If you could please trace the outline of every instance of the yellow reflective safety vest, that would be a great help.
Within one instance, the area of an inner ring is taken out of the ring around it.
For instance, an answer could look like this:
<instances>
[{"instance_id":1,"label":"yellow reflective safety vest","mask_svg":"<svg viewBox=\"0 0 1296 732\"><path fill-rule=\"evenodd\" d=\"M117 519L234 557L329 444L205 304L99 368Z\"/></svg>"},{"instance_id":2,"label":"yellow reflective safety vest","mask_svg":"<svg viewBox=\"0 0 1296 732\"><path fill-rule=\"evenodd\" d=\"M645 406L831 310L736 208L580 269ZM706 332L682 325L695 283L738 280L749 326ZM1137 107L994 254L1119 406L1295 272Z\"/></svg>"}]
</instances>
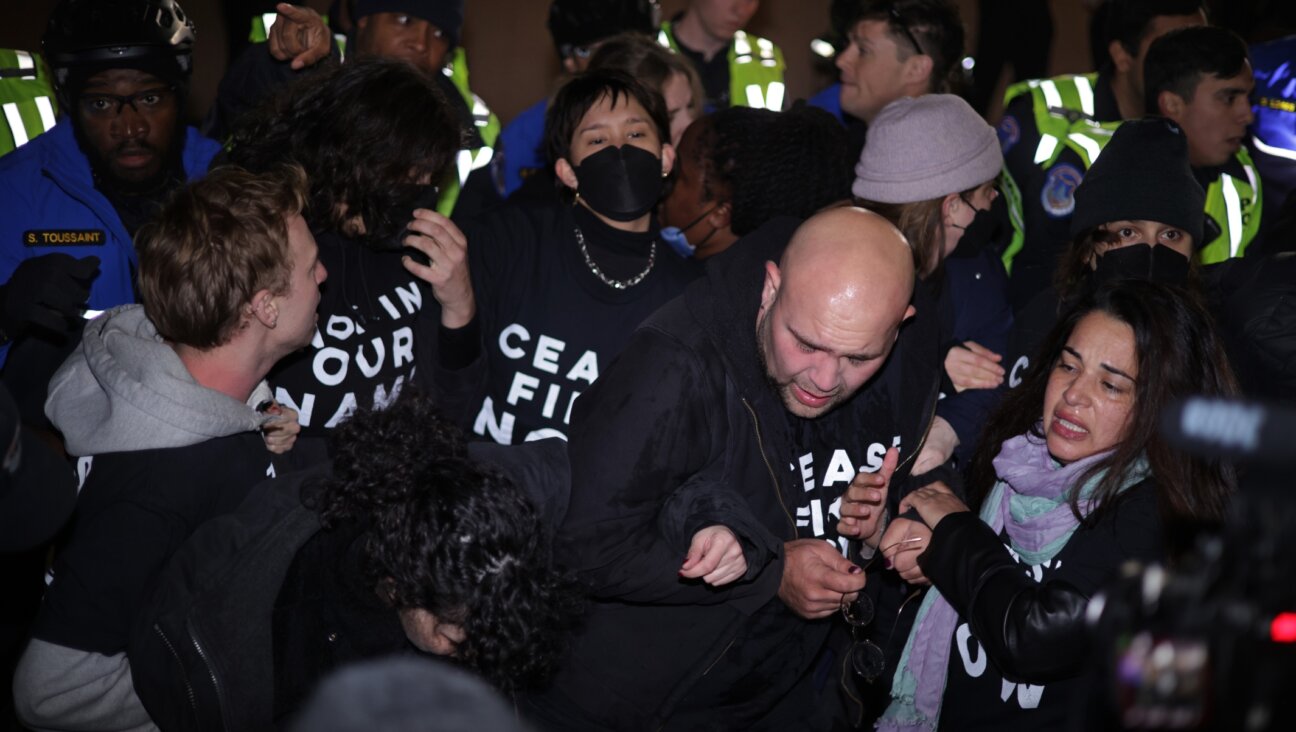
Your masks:
<instances>
[{"instance_id":1,"label":"yellow reflective safety vest","mask_svg":"<svg viewBox=\"0 0 1296 732\"><path fill-rule=\"evenodd\" d=\"M56 123L57 105L48 69L39 55L22 50L0 49L0 156L25 144L31 139L53 127Z\"/></svg>"},{"instance_id":2,"label":"yellow reflective safety vest","mask_svg":"<svg viewBox=\"0 0 1296 732\"><path fill-rule=\"evenodd\" d=\"M730 81L730 105L781 111L785 100L786 90L784 76L786 65L781 49L769 40L740 30L734 36L727 53ZM671 23L667 21L662 23L657 40L661 45L678 53L680 49L671 29Z\"/></svg>"},{"instance_id":3,"label":"yellow reflective safety vest","mask_svg":"<svg viewBox=\"0 0 1296 732\"><path fill-rule=\"evenodd\" d=\"M1033 159L1034 163L1046 169L1054 164L1065 148L1075 152L1087 170L1099 156L1121 121L1099 121L1094 118L1094 88L1098 75L1094 73L1023 81L1009 86L1004 99L1005 108L1018 97L1027 93L1031 95L1034 118L1040 137ZM1258 231L1262 206L1260 178L1246 150L1242 147L1235 157L1245 176L1222 173L1207 189L1205 212L1220 226L1221 234L1203 246L1199 242L1198 257L1200 262L1207 264L1241 256ZM1012 259L1023 243L1015 240L1003 256L1006 267L1010 268Z\"/></svg>"},{"instance_id":4,"label":"yellow reflective safety vest","mask_svg":"<svg viewBox=\"0 0 1296 732\"><path fill-rule=\"evenodd\" d=\"M469 75L465 50L461 47L456 47L448 64L443 68L443 72L450 79L469 107L474 125L482 140L482 146L474 149L461 149L457 155L454 169L448 173L437 206L437 211L448 217L453 210L461 189L471 173L490 164L494 156L495 148L501 129L500 121L480 97L472 92L469 85Z\"/></svg>"},{"instance_id":5,"label":"yellow reflective safety vest","mask_svg":"<svg viewBox=\"0 0 1296 732\"><path fill-rule=\"evenodd\" d=\"M1211 264L1242 256L1259 229L1263 199L1260 176L1246 148L1242 147L1235 156L1236 166L1227 166L1207 189L1205 212L1220 226L1221 234L1200 249L1196 255L1202 264ZM1235 175L1228 170L1238 171L1239 167L1242 175Z\"/></svg>"},{"instance_id":6,"label":"yellow reflective safety vest","mask_svg":"<svg viewBox=\"0 0 1296 732\"><path fill-rule=\"evenodd\" d=\"M440 184L441 194L438 200L437 211L448 217L453 210L463 185L473 171L489 165L494 157L495 148L501 129L500 121L480 97L471 91L469 84L469 74L465 51L461 46L455 48L443 71L468 105L475 128L484 143L482 147L460 150L456 157L455 165ZM249 38L252 42L264 42L277 17L277 13L265 13L254 17ZM346 37L335 33L334 38L341 53L345 58Z\"/></svg>"}]
</instances>

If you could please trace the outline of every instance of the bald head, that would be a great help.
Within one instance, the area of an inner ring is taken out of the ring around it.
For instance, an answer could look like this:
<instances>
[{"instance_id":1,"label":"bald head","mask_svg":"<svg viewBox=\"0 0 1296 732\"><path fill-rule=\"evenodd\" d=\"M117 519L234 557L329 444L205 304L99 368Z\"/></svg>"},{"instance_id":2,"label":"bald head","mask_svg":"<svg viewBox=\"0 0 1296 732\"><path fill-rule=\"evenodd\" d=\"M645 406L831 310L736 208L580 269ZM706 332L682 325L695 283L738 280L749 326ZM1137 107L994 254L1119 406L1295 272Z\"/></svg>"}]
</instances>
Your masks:
<instances>
[{"instance_id":1,"label":"bald head","mask_svg":"<svg viewBox=\"0 0 1296 732\"><path fill-rule=\"evenodd\" d=\"M902 233L882 216L859 207L840 207L825 211L810 218L797 229L779 264L784 287L799 290L803 288L823 295L829 301L849 300L853 302L874 301L884 296L889 302L901 302L900 314L911 298L914 275L912 250Z\"/></svg>"},{"instance_id":2,"label":"bald head","mask_svg":"<svg viewBox=\"0 0 1296 732\"><path fill-rule=\"evenodd\" d=\"M768 262L758 321L758 338L768 377L778 389L788 410L801 417L818 417L850 397L882 367L897 337L900 324L914 312L909 304L915 277L911 251L903 235L882 217L859 207L829 209L809 219L796 231L778 266Z\"/></svg>"}]
</instances>

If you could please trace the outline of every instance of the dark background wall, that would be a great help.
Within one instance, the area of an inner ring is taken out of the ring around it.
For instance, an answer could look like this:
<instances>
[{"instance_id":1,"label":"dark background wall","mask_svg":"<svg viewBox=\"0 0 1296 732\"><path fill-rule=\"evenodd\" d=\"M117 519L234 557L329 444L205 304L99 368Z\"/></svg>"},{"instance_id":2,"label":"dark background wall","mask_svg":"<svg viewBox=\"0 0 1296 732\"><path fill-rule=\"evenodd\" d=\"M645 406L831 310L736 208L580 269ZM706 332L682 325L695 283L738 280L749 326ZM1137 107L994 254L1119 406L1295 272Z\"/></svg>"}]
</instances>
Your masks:
<instances>
[{"instance_id":1,"label":"dark background wall","mask_svg":"<svg viewBox=\"0 0 1296 732\"><path fill-rule=\"evenodd\" d=\"M505 121L548 92L559 65L545 26L549 0L467 0L464 44L468 52L474 88ZM826 75L815 73L808 41L826 29L829 0L765 0L749 29L780 44L788 60L789 99L808 97L832 80ZM221 0L180 0L198 27L197 59L189 113L197 119L210 104L227 60L225 8ZM1089 64L1086 46L1087 12L1079 0L1050 0L1055 28L1051 73L1086 70ZM37 49L47 15L56 0L4 0L5 22L0 28L0 47ZM968 26L969 43L974 38L977 20L976 0L955 0ZM687 0L662 0L666 18L685 7ZM324 9L328 0L311 0L307 3ZM273 1L261 5L273 8Z\"/></svg>"}]
</instances>

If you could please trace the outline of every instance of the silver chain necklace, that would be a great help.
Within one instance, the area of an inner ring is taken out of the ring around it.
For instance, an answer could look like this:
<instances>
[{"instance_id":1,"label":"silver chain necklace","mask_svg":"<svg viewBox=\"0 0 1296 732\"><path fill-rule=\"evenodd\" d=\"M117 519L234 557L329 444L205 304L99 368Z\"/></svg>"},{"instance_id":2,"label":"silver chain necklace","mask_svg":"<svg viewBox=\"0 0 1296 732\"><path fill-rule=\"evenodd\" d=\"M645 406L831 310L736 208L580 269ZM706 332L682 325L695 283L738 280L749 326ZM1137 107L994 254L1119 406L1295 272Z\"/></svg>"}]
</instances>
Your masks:
<instances>
[{"instance_id":1,"label":"silver chain necklace","mask_svg":"<svg viewBox=\"0 0 1296 732\"><path fill-rule=\"evenodd\" d=\"M625 290L638 284L650 273L655 263L656 239L651 244L647 266L642 272L624 281L611 279L604 273L600 269L592 259L588 251L584 236L578 225L574 229L577 241L587 266L596 277L605 284L617 290Z\"/></svg>"}]
</instances>

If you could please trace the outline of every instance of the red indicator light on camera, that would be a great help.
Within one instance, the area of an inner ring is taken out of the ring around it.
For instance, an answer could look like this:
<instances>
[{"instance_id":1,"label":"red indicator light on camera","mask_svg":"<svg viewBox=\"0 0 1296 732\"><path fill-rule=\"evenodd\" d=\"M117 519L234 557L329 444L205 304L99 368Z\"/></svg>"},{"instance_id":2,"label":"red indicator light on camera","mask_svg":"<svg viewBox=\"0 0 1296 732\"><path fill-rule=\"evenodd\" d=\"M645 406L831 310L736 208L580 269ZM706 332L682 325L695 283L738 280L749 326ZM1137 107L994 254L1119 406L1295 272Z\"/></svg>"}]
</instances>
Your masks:
<instances>
[{"instance_id":1,"label":"red indicator light on camera","mask_svg":"<svg viewBox=\"0 0 1296 732\"><path fill-rule=\"evenodd\" d=\"M1270 632L1271 638L1274 642L1285 643L1296 643L1296 613L1290 612L1277 614L1272 622Z\"/></svg>"}]
</instances>

